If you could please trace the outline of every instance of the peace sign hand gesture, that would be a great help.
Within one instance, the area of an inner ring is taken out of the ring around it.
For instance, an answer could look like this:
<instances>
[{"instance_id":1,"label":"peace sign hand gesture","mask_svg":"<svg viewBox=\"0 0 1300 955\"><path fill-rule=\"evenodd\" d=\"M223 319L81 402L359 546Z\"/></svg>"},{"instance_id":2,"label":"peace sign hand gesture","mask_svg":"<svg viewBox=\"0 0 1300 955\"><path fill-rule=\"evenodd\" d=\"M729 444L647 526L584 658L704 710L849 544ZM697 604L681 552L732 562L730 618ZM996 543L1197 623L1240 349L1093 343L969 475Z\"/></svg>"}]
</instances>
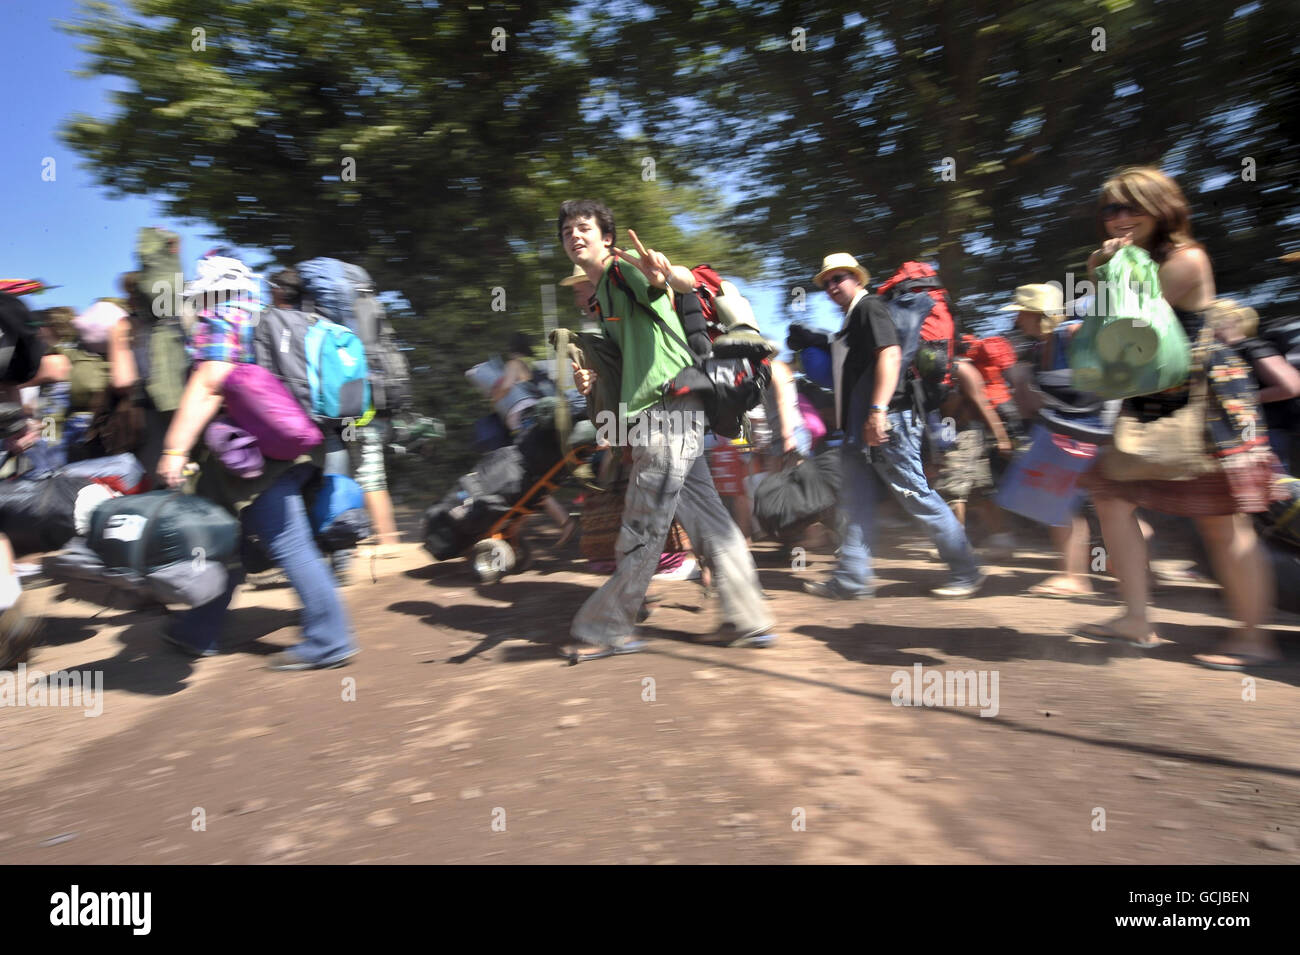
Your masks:
<instances>
[{"instance_id":1,"label":"peace sign hand gesture","mask_svg":"<svg viewBox=\"0 0 1300 955\"><path fill-rule=\"evenodd\" d=\"M635 245L640 258L632 256L627 252L616 247L611 248L615 255L638 267L651 285L660 288L668 287L673 268L667 257L659 252L645 247L634 232L630 228L627 233Z\"/></svg>"}]
</instances>

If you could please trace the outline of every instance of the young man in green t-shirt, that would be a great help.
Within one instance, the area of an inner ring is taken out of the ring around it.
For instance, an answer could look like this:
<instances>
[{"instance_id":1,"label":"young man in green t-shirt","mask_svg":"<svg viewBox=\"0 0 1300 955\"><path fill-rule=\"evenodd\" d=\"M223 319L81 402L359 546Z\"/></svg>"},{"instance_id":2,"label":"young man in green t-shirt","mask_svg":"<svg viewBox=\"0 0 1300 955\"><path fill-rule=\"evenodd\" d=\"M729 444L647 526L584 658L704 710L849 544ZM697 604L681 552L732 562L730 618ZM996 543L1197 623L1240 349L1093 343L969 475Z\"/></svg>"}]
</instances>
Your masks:
<instances>
[{"instance_id":1,"label":"young man in green t-shirt","mask_svg":"<svg viewBox=\"0 0 1300 955\"><path fill-rule=\"evenodd\" d=\"M775 643L752 557L715 490L702 453L705 418L699 398L692 395L665 397L662 388L693 361L668 290L691 292L694 282L689 270L673 266L662 253L648 249L629 231L639 255L616 249L613 215L604 205L591 199L564 202L558 218L560 239L570 260L582 269L595 287L602 331L618 345L623 359L619 432L631 448L632 467L616 549L617 565L614 574L585 602L572 623L571 634L579 642L566 651L573 662L641 650L645 643L631 636L674 515L714 573L726 618L738 633L733 646L765 647ZM590 392L595 373L575 368L575 383L583 394Z\"/></svg>"}]
</instances>

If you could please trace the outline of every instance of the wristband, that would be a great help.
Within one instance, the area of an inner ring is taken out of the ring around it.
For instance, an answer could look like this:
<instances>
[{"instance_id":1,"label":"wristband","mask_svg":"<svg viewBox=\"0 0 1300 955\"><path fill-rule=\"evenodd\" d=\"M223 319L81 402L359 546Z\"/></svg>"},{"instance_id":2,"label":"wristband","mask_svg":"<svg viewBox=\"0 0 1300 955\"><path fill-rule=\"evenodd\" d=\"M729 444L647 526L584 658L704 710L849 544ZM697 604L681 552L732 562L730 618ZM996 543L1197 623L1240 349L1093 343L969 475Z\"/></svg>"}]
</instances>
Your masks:
<instances>
[{"instance_id":1,"label":"wristband","mask_svg":"<svg viewBox=\"0 0 1300 955\"><path fill-rule=\"evenodd\" d=\"M169 455L172 456L176 456L184 458L188 458L188 452L179 450L169 449L164 449L161 453L165 456Z\"/></svg>"},{"instance_id":2,"label":"wristband","mask_svg":"<svg viewBox=\"0 0 1300 955\"><path fill-rule=\"evenodd\" d=\"M872 404L869 409L873 412L879 411L884 412L888 412L888 406L886 405Z\"/></svg>"}]
</instances>

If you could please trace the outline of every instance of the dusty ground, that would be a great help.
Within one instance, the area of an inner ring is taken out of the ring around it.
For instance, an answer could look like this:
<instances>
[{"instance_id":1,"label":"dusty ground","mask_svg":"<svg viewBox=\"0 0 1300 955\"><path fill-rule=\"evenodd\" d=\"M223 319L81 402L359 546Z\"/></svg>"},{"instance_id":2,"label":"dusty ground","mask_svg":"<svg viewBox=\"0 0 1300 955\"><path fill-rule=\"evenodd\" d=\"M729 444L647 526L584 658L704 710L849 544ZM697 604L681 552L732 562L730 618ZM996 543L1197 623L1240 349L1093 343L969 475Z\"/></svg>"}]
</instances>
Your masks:
<instances>
[{"instance_id":1,"label":"dusty ground","mask_svg":"<svg viewBox=\"0 0 1300 955\"><path fill-rule=\"evenodd\" d=\"M717 644L718 611L693 582L655 582L665 598L645 629L653 641L648 653L569 667L554 654L574 610L597 581L578 560L542 554L534 570L489 588L476 588L463 561L432 565L414 545L345 591L364 649L353 667L287 675L259 669L264 655L295 640L294 594L284 586L245 591L237 598L230 633L256 640L225 656L191 663L158 640L158 615L109 611L35 590L47 613L45 640L29 664L43 670L103 670L104 714L92 719L71 708L1 709L0 861L20 863L245 862L1298 862L1300 833L1300 646L1293 625L1279 628L1292 663L1259 675L1246 702L1241 675L1201 670L1189 657L1212 644L1223 608L1214 587L1178 585L1157 596L1156 621L1171 643L1149 654L1067 635L1069 625L1112 615L1110 600L1074 603L1018 596L1051 566L1048 554L1022 553L974 600L941 604L924 594L943 577L925 546L905 535L881 555L877 600L832 604L800 593L803 577L826 571L829 555L812 555L802 573L772 562L770 545L755 546L784 640L776 650L733 650ZM892 706L893 674L917 664L941 670L997 671L1000 712L983 719L976 709Z\"/></svg>"}]
</instances>

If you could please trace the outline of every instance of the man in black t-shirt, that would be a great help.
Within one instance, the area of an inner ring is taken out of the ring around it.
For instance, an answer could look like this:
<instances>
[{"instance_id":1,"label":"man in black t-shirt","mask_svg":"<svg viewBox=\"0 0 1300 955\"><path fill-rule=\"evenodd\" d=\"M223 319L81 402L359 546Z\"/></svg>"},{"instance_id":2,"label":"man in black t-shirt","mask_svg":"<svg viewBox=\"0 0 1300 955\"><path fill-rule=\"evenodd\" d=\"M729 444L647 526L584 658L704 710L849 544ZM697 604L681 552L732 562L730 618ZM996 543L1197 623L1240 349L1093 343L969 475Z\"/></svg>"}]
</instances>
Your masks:
<instances>
[{"instance_id":1,"label":"man in black t-shirt","mask_svg":"<svg viewBox=\"0 0 1300 955\"><path fill-rule=\"evenodd\" d=\"M829 580L807 582L805 590L818 596L840 599L858 599L872 595L870 542L876 501L882 481L906 512L923 524L953 572L950 583L931 591L936 597L965 598L976 593L985 579L964 531L943 499L929 487L921 465L921 421L914 413L901 363L899 335L887 303L866 291L869 274L846 252L827 256L814 280L844 312L844 324L832 342L837 419L844 433L840 506L845 521L840 558Z\"/></svg>"}]
</instances>

